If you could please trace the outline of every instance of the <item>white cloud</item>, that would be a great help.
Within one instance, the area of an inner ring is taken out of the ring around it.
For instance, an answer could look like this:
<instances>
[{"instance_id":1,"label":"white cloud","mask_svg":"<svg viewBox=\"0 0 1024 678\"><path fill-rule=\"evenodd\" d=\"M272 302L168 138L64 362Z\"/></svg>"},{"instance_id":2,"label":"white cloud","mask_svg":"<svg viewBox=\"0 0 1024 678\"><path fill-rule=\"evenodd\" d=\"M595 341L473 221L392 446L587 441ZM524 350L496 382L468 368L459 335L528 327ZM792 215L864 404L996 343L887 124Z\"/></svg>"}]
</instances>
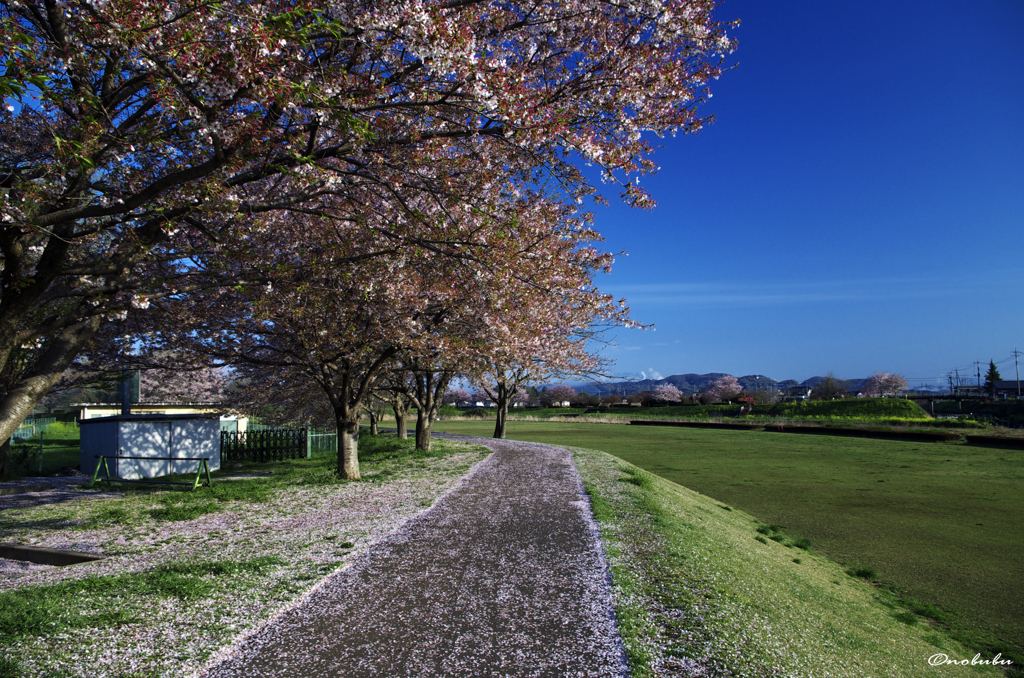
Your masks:
<instances>
[{"instance_id":1,"label":"white cloud","mask_svg":"<svg viewBox=\"0 0 1024 678\"><path fill-rule=\"evenodd\" d=\"M657 371L653 368L649 368L649 378L653 380L659 380L664 379L663 375Z\"/></svg>"},{"instance_id":2,"label":"white cloud","mask_svg":"<svg viewBox=\"0 0 1024 678\"><path fill-rule=\"evenodd\" d=\"M896 298L911 299L940 296L949 292L949 281L909 279L871 279L851 281L811 280L793 283L762 284L755 287L736 283L666 283L607 285L601 290L616 297L623 296L631 303L674 305L716 305L772 306L790 304L853 302L870 302L882 299L889 300Z\"/></svg>"}]
</instances>

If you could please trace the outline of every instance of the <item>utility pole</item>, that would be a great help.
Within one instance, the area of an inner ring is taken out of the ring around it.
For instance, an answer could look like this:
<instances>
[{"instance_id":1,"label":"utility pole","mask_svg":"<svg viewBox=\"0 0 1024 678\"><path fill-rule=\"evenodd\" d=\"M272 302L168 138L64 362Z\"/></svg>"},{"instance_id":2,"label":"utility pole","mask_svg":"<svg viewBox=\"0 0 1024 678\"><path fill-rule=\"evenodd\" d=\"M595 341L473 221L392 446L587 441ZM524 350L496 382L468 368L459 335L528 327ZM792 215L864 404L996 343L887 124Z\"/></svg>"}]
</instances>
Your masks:
<instances>
[{"instance_id":1,"label":"utility pole","mask_svg":"<svg viewBox=\"0 0 1024 678\"><path fill-rule=\"evenodd\" d=\"M1015 360L1015 367L1017 380L1018 398L1019 400L1021 397L1021 389L1019 373L1019 357L1022 353L1020 351L1015 349L1013 353Z\"/></svg>"},{"instance_id":2,"label":"utility pole","mask_svg":"<svg viewBox=\"0 0 1024 678\"><path fill-rule=\"evenodd\" d=\"M980 399L981 393L980 368L981 361L975 361L977 372L977 379L978 395Z\"/></svg>"}]
</instances>

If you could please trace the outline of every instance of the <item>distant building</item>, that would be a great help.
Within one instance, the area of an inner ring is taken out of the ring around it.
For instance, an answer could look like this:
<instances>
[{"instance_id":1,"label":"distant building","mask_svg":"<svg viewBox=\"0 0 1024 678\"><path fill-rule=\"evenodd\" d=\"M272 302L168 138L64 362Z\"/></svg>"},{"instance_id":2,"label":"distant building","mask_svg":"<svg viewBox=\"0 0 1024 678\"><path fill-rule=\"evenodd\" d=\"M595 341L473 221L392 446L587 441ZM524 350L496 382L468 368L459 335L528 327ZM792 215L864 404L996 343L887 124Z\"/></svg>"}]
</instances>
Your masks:
<instances>
[{"instance_id":1,"label":"distant building","mask_svg":"<svg viewBox=\"0 0 1024 678\"><path fill-rule=\"evenodd\" d=\"M782 397L782 402L797 402L809 400L812 392L811 388L804 386L797 386L789 388L787 394Z\"/></svg>"},{"instance_id":2,"label":"distant building","mask_svg":"<svg viewBox=\"0 0 1024 678\"><path fill-rule=\"evenodd\" d=\"M988 398L993 396L993 390L996 397L1004 399L1011 398L1016 398L1018 395L1018 383L1016 380L1008 381L1003 380L994 382L994 388L986 388L983 383L980 388L976 383L971 385L967 384L961 384L953 386L955 397L968 398ZM1024 387L1024 382L1021 382L1021 386Z\"/></svg>"},{"instance_id":3,"label":"distant building","mask_svg":"<svg viewBox=\"0 0 1024 678\"><path fill-rule=\"evenodd\" d=\"M994 389L996 397L1009 398L1016 398L1019 393L1024 394L1024 389L1021 388L1024 384L1015 380L1011 381L998 381L994 382Z\"/></svg>"}]
</instances>

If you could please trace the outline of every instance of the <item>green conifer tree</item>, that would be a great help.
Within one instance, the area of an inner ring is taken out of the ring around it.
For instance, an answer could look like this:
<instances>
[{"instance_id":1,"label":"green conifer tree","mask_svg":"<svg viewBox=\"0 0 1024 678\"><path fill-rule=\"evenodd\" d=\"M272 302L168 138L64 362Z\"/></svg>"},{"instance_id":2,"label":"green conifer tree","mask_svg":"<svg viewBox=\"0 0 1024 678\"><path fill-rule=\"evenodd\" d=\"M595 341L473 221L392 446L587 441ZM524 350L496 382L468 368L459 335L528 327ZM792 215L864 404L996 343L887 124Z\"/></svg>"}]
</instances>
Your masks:
<instances>
[{"instance_id":1,"label":"green conifer tree","mask_svg":"<svg viewBox=\"0 0 1024 678\"><path fill-rule=\"evenodd\" d=\"M995 393L995 383L1002 380L1002 378L993 360L990 360L990 365L985 379L984 390L994 397Z\"/></svg>"}]
</instances>

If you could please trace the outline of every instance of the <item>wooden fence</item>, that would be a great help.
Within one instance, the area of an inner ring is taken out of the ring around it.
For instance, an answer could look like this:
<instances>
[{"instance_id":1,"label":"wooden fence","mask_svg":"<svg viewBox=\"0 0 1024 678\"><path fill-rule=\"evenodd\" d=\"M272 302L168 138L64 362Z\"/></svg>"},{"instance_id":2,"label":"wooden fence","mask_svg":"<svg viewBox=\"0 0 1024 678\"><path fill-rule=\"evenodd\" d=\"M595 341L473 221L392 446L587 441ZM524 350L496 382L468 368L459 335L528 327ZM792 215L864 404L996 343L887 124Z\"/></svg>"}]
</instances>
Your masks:
<instances>
[{"instance_id":1,"label":"wooden fence","mask_svg":"<svg viewBox=\"0 0 1024 678\"><path fill-rule=\"evenodd\" d=\"M307 430L280 428L239 432L221 431L221 457L222 463L226 461L246 461L262 463L307 457Z\"/></svg>"}]
</instances>

